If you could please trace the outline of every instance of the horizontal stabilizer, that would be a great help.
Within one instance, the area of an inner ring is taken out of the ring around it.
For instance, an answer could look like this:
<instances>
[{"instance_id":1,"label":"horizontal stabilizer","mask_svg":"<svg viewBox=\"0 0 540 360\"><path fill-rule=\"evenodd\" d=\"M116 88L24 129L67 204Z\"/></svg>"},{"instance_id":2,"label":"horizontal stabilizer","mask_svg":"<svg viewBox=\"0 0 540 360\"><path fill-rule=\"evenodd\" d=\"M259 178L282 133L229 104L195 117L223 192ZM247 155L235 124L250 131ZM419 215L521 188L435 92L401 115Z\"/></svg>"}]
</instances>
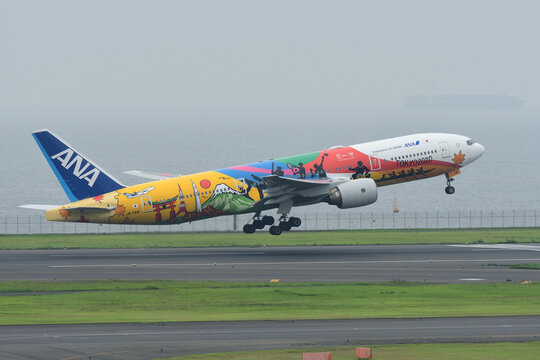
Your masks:
<instances>
[{"instance_id":1,"label":"horizontal stabilizer","mask_svg":"<svg viewBox=\"0 0 540 360\"><path fill-rule=\"evenodd\" d=\"M128 171L123 172L130 175L131 175L154 180L160 180L178 176L180 176L180 174L175 175L173 174L157 172L152 172L136 170L132 170Z\"/></svg>"},{"instance_id":2,"label":"horizontal stabilizer","mask_svg":"<svg viewBox=\"0 0 540 360\"><path fill-rule=\"evenodd\" d=\"M28 204L26 205L22 205L18 207L23 208L24 208L36 210L42 210L44 211L56 208L62 206L60 205L48 205L32 204Z\"/></svg>"}]
</instances>

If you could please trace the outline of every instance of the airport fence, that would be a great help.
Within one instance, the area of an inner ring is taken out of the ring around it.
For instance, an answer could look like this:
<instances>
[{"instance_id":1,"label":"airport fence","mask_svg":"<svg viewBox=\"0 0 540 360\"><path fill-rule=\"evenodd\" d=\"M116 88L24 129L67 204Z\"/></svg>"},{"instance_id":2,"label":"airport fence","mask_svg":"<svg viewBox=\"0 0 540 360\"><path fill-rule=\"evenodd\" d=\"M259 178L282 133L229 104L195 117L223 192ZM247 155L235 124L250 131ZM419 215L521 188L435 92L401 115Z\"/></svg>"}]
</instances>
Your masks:
<instances>
[{"instance_id":1,"label":"airport fence","mask_svg":"<svg viewBox=\"0 0 540 360\"><path fill-rule=\"evenodd\" d=\"M465 211L403 211L398 213L390 212L328 212L324 213L310 212L303 213L296 211L293 215L302 218L302 225L296 230L311 231L341 230L384 229L436 229L527 227L536 227L540 225L540 211L534 210L506 210L496 211L469 210ZM231 216L225 216L176 225L126 225L58 222L48 222L42 215L14 216L6 216L0 217L0 234L67 234L128 233L141 233L150 232L155 233L184 232L227 232L242 231L242 226L252 218L250 214Z\"/></svg>"}]
</instances>

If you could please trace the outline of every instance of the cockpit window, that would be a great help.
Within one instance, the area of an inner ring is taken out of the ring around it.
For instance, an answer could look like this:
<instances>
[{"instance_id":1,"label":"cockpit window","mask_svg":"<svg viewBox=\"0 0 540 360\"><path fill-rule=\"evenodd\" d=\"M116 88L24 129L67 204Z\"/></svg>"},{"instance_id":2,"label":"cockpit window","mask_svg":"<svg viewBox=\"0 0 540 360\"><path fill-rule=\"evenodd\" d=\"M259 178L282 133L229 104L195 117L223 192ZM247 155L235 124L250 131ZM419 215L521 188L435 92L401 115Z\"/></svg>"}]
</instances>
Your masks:
<instances>
[{"instance_id":1,"label":"cockpit window","mask_svg":"<svg viewBox=\"0 0 540 360\"><path fill-rule=\"evenodd\" d=\"M473 140L469 139L468 141L467 139L467 145L469 145L469 146L474 144L475 142Z\"/></svg>"}]
</instances>

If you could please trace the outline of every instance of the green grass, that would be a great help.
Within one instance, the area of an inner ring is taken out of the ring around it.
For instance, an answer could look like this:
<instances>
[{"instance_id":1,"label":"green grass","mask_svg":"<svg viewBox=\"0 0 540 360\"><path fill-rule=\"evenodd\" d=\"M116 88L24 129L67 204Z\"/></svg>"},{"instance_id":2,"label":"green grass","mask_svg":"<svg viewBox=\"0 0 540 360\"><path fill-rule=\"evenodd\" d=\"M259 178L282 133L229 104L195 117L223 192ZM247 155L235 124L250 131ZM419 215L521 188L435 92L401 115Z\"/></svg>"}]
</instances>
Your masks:
<instances>
[{"instance_id":1,"label":"green grass","mask_svg":"<svg viewBox=\"0 0 540 360\"><path fill-rule=\"evenodd\" d=\"M540 228L502 228L498 229L468 229L436 230L365 230L306 232L294 231L277 236L271 236L265 231L250 235L239 233L147 233L123 234L69 234L29 235L0 235L0 250L13 249L47 249L70 248L136 248L242 246L252 247L263 246L341 245L394 244L430 244L497 243L540 242Z\"/></svg>"},{"instance_id":2,"label":"green grass","mask_svg":"<svg viewBox=\"0 0 540 360\"><path fill-rule=\"evenodd\" d=\"M540 269L540 263L524 263L520 264L506 265L509 266L510 268L517 269Z\"/></svg>"},{"instance_id":3,"label":"green grass","mask_svg":"<svg viewBox=\"0 0 540 360\"><path fill-rule=\"evenodd\" d=\"M366 346L372 348L373 354L373 359L382 360L411 360L426 359L449 360L461 359L474 360L536 360L540 351L540 342L515 343L511 342L501 342L499 343L457 343L442 344L438 343L430 344L407 344ZM297 360L301 358L303 352L332 352L332 360L355 360L355 347L326 347L324 348L264 351L238 352L192 355L168 358L168 360L264 360Z\"/></svg>"},{"instance_id":4,"label":"green grass","mask_svg":"<svg viewBox=\"0 0 540 360\"><path fill-rule=\"evenodd\" d=\"M277 284L247 282L117 281L51 282L0 282L0 297L0 324L98 323L135 322L215 321L236 320L290 320L313 319L434 317L461 316L540 315L540 284L524 285L511 283L430 285L400 282L380 284L356 283L335 284L327 283L283 283Z\"/></svg>"}]
</instances>

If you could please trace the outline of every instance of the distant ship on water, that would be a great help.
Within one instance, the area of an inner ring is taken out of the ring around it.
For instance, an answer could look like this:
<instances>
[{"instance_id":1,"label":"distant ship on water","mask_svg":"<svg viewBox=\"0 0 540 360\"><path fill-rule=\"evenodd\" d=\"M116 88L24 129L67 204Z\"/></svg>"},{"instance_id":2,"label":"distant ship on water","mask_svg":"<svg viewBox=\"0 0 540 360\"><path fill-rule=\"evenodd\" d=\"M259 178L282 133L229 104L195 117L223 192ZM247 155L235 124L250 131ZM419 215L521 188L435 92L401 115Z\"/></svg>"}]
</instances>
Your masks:
<instances>
[{"instance_id":1,"label":"distant ship on water","mask_svg":"<svg viewBox=\"0 0 540 360\"><path fill-rule=\"evenodd\" d=\"M459 95L440 95L434 96L420 95L404 97L404 107L408 109L480 109L503 110L512 110L522 108L525 102L519 98L506 95L497 95L483 94L479 95L465 94Z\"/></svg>"}]
</instances>

